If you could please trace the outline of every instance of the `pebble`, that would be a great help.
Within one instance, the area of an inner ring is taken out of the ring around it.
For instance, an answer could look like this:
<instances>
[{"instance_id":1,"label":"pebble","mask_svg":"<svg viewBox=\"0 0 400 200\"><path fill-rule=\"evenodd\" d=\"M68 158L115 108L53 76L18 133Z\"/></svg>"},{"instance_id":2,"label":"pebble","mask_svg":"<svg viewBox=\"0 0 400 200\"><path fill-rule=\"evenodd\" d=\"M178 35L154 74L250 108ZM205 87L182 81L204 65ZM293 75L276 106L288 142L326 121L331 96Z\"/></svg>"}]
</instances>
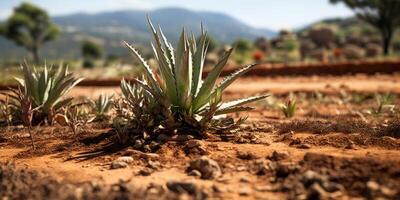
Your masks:
<instances>
[{"instance_id":1,"label":"pebble","mask_svg":"<svg viewBox=\"0 0 400 200\"><path fill-rule=\"evenodd\" d=\"M310 144L302 143L303 144L299 144L297 147L297 148L304 149L310 149L311 147L311 145Z\"/></svg>"},{"instance_id":2,"label":"pebble","mask_svg":"<svg viewBox=\"0 0 400 200\"><path fill-rule=\"evenodd\" d=\"M196 194L197 190L197 186L193 183L189 182L169 181L167 183L167 188L172 191L179 193L181 193L185 192L191 194Z\"/></svg>"},{"instance_id":3,"label":"pebble","mask_svg":"<svg viewBox=\"0 0 400 200\"><path fill-rule=\"evenodd\" d=\"M204 179L213 179L218 177L222 175L222 172L217 162L211 159L206 156L203 156L199 158L190 162L189 170L198 170L201 174L201 178Z\"/></svg>"},{"instance_id":4,"label":"pebble","mask_svg":"<svg viewBox=\"0 0 400 200\"><path fill-rule=\"evenodd\" d=\"M133 158L129 156L122 156L120 157L119 157L115 160L118 162L124 162L128 164L133 162Z\"/></svg>"},{"instance_id":5,"label":"pebble","mask_svg":"<svg viewBox=\"0 0 400 200\"><path fill-rule=\"evenodd\" d=\"M201 172L197 170L192 170L187 174L190 176L201 177Z\"/></svg>"},{"instance_id":6,"label":"pebble","mask_svg":"<svg viewBox=\"0 0 400 200\"><path fill-rule=\"evenodd\" d=\"M128 165L127 163L119 161L114 161L113 163L112 161L111 168L112 169L126 168Z\"/></svg>"},{"instance_id":7,"label":"pebble","mask_svg":"<svg viewBox=\"0 0 400 200\"><path fill-rule=\"evenodd\" d=\"M283 160L289 157L289 153L285 151L276 151L275 149L271 155L270 157L269 155L269 159L275 161Z\"/></svg>"},{"instance_id":8,"label":"pebble","mask_svg":"<svg viewBox=\"0 0 400 200\"><path fill-rule=\"evenodd\" d=\"M249 196L252 192L251 188L249 187L241 187L239 190L239 195L242 196Z\"/></svg>"}]
</instances>

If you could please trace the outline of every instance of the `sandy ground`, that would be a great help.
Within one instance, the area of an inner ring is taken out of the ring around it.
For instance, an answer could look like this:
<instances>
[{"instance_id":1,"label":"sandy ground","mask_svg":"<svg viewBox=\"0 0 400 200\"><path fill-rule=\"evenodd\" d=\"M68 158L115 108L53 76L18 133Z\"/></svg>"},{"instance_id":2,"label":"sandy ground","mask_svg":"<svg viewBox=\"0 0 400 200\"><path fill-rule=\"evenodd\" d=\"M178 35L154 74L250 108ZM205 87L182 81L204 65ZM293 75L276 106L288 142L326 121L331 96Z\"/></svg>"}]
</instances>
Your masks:
<instances>
[{"instance_id":1,"label":"sandy ground","mask_svg":"<svg viewBox=\"0 0 400 200\"><path fill-rule=\"evenodd\" d=\"M378 117L373 117L363 113L361 118L355 111L361 113L374 105L374 99L370 98L361 104L331 101L327 102L318 102L308 97L299 101L299 110L293 119L285 119L278 109L267 106L265 102L256 104L256 110L248 113L249 119L238 132L239 140L222 141L217 139L211 139L199 142L203 151L184 151L185 143L168 142L159 149L155 158L146 157L130 148L89 159L70 159L80 153L100 148L104 142L89 144L83 142L84 138L91 137L107 132L109 128L90 125L82 130L80 141L76 141L71 132L65 127L47 127L35 129L35 137L39 148L35 151L30 150L28 137L25 130L20 127L2 128L0 134L0 163L12 162L16 164L16 168L24 168L35 171L60 183L81 184L94 181L106 185L116 184L122 181L128 184L130 188L142 188L146 196L150 186L158 185L169 193L172 189L165 189L168 182L175 181L193 184L211 199L371 199L400 199L400 137L399 128L385 129L375 129L376 124L382 124L386 127L394 126L391 121L398 119L398 115L386 113ZM227 90L226 99L260 93L271 93L280 101L284 101L288 92L299 92L310 93L317 91L329 94L327 98L336 99L343 90L349 93L353 91L365 93L370 96L377 92L385 92L400 93L399 75L383 75L371 77L362 76L346 77L250 78L240 79ZM218 163L222 172L221 176L210 180L206 180L193 176L189 176L187 170L189 163L204 154ZM118 93L118 88L100 88L78 87L69 95L94 98L101 93ZM135 159L127 168L117 169L110 169L111 163L127 153ZM308 171L316 172L321 177L310 185L305 183L304 178ZM276 159L271 157L274 151L285 154L282 158ZM142 173L156 162L158 166L149 173ZM338 188L330 191L324 185L339 184ZM323 191L315 188L318 184L324 187ZM9 195L0 191L0 197ZM399 105L400 101L398 97L394 104ZM197 196L192 194L188 198ZM318 197L313 196L316 192Z\"/></svg>"}]
</instances>

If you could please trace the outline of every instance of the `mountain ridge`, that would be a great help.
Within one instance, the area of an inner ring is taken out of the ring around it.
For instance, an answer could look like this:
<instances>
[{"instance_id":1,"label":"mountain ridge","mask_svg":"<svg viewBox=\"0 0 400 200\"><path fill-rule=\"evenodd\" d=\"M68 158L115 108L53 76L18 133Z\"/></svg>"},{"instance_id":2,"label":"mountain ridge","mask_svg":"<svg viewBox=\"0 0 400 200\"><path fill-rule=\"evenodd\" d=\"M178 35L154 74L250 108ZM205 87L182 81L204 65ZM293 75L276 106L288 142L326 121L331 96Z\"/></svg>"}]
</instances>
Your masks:
<instances>
[{"instance_id":1,"label":"mountain ridge","mask_svg":"<svg viewBox=\"0 0 400 200\"><path fill-rule=\"evenodd\" d=\"M50 58L62 57L64 59L79 57L80 43L85 38L95 38L102 42L107 54L124 54L125 50L121 45L121 41L124 40L137 43L141 45L149 45L150 39L150 34L147 23L146 17L148 13L154 24L160 24L166 36L173 42L177 42L182 26L184 26L189 30L196 34L200 33L200 25L202 22L209 34L217 40L226 43L230 43L239 38L254 39L258 37L272 37L276 35L276 32L271 30L252 27L229 15L222 13L206 11L194 11L177 7L167 7L149 11L143 10L123 10L92 13L84 13L82 12L52 17L53 21L60 26L63 31L59 39L46 44L42 50L43 57ZM27 52L19 48L8 41L4 39L0 39L0 51L2 56L19 58ZM2 46L7 48L1 48Z\"/></svg>"}]
</instances>

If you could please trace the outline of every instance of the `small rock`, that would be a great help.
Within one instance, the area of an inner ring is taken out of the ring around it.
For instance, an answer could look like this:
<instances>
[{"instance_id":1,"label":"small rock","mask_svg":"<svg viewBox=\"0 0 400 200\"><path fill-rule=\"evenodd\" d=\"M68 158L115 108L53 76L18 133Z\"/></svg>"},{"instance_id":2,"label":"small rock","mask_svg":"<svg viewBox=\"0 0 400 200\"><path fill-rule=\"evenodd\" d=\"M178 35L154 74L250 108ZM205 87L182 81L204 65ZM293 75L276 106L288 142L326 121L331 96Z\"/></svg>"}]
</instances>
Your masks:
<instances>
[{"instance_id":1,"label":"small rock","mask_svg":"<svg viewBox=\"0 0 400 200\"><path fill-rule=\"evenodd\" d=\"M388 197L392 197L396 195L396 191L388 188L384 186L381 186L381 193L386 196Z\"/></svg>"},{"instance_id":2,"label":"small rock","mask_svg":"<svg viewBox=\"0 0 400 200\"><path fill-rule=\"evenodd\" d=\"M249 169L245 166L238 166L236 169L236 171L240 172L245 171L246 171Z\"/></svg>"},{"instance_id":3,"label":"small rock","mask_svg":"<svg viewBox=\"0 0 400 200\"><path fill-rule=\"evenodd\" d=\"M285 164L279 163L276 166L276 176L279 177L287 177L288 175L293 173L299 170L300 168L300 166L296 164L292 163Z\"/></svg>"},{"instance_id":4,"label":"small rock","mask_svg":"<svg viewBox=\"0 0 400 200\"><path fill-rule=\"evenodd\" d=\"M147 159L156 160L160 158L160 156L158 154L154 153L144 153L140 155L142 156L140 157Z\"/></svg>"},{"instance_id":5,"label":"small rock","mask_svg":"<svg viewBox=\"0 0 400 200\"><path fill-rule=\"evenodd\" d=\"M348 144L345 148L346 149L353 149L353 150L357 149L354 143L352 143Z\"/></svg>"},{"instance_id":6,"label":"small rock","mask_svg":"<svg viewBox=\"0 0 400 200\"><path fill-rule=\"evenodd\" d=\"M252 192L251 188L249 187L241 187L239 190L239 195L242 196L249 196Z\"/></svg>"},{"instance_id":7,"label":"small rock","mask_svg":"<svg viewBox=\"0 0 400 200\"><path fill-rule=\"evenodd\" d=\"M256 190L260 192L272 192L277 191L277 188L270 185L265 185L263 186L256 186L255 189Z\"/></svg>"},{"instance_id":8,"label":"small rock","mask_svg":"<svg viewBox=\"0 0 400 200\"><path fill-rule=\"evenodd\" d=\"M190 176L201 177L201 172L197 170L192 170L187 174Z\"/></svg>"},{"instance_id":9,"label":"small rock","mask_svg":"<svg viewBox=\"0 0 400 200\"><path fill-rule=\"evenodd\" d=\"M114 169L125 168L129 165L125 162L117 161L113 161L115 162L112 162L111 167L111 169Z\"/></svg>"},{"instance_id":10,"label":"small rock","mask_svg":"<svg viewBox=\"0 0 400 200\"><path fill-rule=\"evenodd\" d=\"M237 156L239 159L246 160L252 160L257 158L257 156L250 152L237 151Z\"/></svg>"},{"instance_id":11,"label":"small rock","mask_svg":"<svg viewBox=\"0 0 400 200\"><path fill-rule=\"evenodd\" d=\"M207 155L210 153L207 150L205 145L202 141L198 140L189 140L188 142L187 140L185 147L184 145L184 150L186 154L196 154L203 155Z\"/></svg>"},{"instance_id":12,"label":"small rock","mask_svg":"<svg viewBox=\"0 0 400 200\"><path fill-rule=\"evenodd\" d=\"M152 169L156 169L160 168L161 165L160 162L156 161L153 161L149 160L147 164L148 167Z\"/></svg>"},{"instance_id":13,"label":"small rock","mask_svg":"<svg viewBox=\"0 0 400 200\"><path fill-rule=\"evenodd\" d=\"M152 150L150 146L151 145L143 145L142 150L145 152L151 152Z\"/></svg>"},{"instance_id":14,"label":"small rock","mask_svg":"<svg viewBox=\"0 0 400 200\"><path fill-rule=\"evenodd\" d=\"M310 149L311 147L311 145L304 143L300 144L296 147L298 148L303 149Z\"/></svg>"},{"instance_id":15,"label":"small rock","mask_svg":"<svg viewBox=\"0 0 400 200\"><path fill-rule=\"evenodd\" d=\"M368 181L366 185L368 186L366 187L372 191L378 191L380 188L380 186L377 182L373 181Z\"/></svg>"},{"instance_id":16,"label":"small rock","mask_svg":"<svg viewBox=\"0 0 400 200\"><path fill-rule=\"evenodd\" d=\"M271 162L267 160L263 160L259 159L261 160L256 160L254 164L254 168L253 168L257 176L258 175L264 175L276 168L275 165L276 165L275 162Z\"/></svg>"},{"instance_id":17,"label":"small rock","mask_svg":"<svg viewBox=\"0 0 400 200\"><path fill-rule=\"evenodd\" d=\"M169 181L168 181L167 184L167 188L172 191L178 193L185 193L192 194L192 195L197 193L197 187L194 183L188 182Z\"/></svg>"},{"instance_id":18,"label":"small rock","mask_svg":"<svg viewBox=\"0 0 400 200\"><path fill-rule=\"evenodd\" d=\"M212 186L213 191L217 193L221 193L225 191L226 191L226 190L215 184Z\"/></svg>"},{"instance_id":19,"label":"small rock","mask_svg":"<svg viewBox=\"0 0 400 200\"><path fill-rule=\"evenodd\" d=\"M133 147L135 149L141 149L143 147L144 141L140 139L136 139L138 140L135 140Z\"/></svg>"},{"instance_id":20,"label":"small rock","mask_svg":"<svg viewBox=\"0 0 400 200\"><path fill-rule=\"evenodd\" d=\"M273 151L272 155L268 157L270 158L268 159L275 161L279 161L285 159L289 157L289 153L285 151L275 151L277 150Z\"/></svg>"},{"instance_id":21,"label":"small rock","mask_svg":"<svg viewBox=\"0 0 400 200\"><path fill-rule=\"evenodd\" d=\"M149 168L143 168L145 169L141 169L138 173L138 175L144 176L148 176L152 174L154 171L153 169Z\"/></svg>"},{"instance_id":22,"label":"small rock","mask_svg":"<svg viewBox=\"0 0 400 200\"><path fill-rule=\"evenodd\" d=\"M250 181L251 180L247 177L241 177L239 180L240 182L245 183L249 183Z\"/></svg>"},{"instance_id":23,"label":"small rock","mask_svg":"<svg viewBox=\"0 0 400 200\"><path fill-rule=\"evenodd\" d=\"M204 179L213 179L222 175L221 169L220 168L217 162L205 156L203 156L198 159L194 160L191 162L190 163L189 169L192 170L198 170L201 174L201 178Z\"/></svg>"},{"instance_id":24,"label":"small rock","mask_svg":"<svg viewBox=\"0 0 400 200\"><path fill-rule=\"evenodd\" d=\"M329 195L319 184L315 183L307 190L307 199L328 199Z\"/></svg>"},{"instance_id":25,"label":"small rock","mask_svg":"<svg viewBox=\"0 0 400 200\"><path fill-rule=\"evenodd\" d=\"M124 162L128 164L132 162L133 162L133 158L129 156L123 156L119 157L115 160L119 162Z\"/></svg>"},{"instance_id":26,"label":"small rock","mask_svg":"<svg viewBox=\"0 0 400 200\"><path fill-rule=\"evenodd\" d=\"M175 135L170 139L178 142L183 142L194 139L194 136L190 135Z\"/></svg>"},{"instance_id":27,"label":"small rock","mask_svg":"<svg viewBox=\"0 0 400 200\"><path fill-rule=\"evenodd\" d=\"M186 142L186 147L189 148L193 148L197 147L204 146L204 143L202 141L198 140L190 140Z\"/></svg>"}]
</instances>

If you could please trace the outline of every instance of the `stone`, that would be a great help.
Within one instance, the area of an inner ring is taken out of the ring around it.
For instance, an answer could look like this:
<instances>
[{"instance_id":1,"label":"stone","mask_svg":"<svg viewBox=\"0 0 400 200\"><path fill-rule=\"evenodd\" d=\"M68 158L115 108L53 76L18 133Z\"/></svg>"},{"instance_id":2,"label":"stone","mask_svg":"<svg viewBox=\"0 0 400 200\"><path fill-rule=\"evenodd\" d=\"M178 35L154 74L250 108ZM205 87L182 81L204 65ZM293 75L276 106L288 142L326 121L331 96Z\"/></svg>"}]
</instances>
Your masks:
<instances>
[{"instance_id":1,"label":"stone","mask_svg":"<svg viewBox=\"0 0 400 200\"><path fill-rule=\"evenodd\" d=\"M185 145L184 148L185 153L188 154L195 154L204 155L208 155L209 153L206 148L206 146L202 141L198 140L188 140Z\"/></svg>"},{"instance_id":2,"label":"stone","mask_svg":"<svg viewBox=\"0 0 400 200\"><path fill-rule=\"evenodd\" d=\"M269 158L270 160L277 161L283 160L289 157L289 153L285 151L276 151L275 149Z\"/></svg>"},{"instance_id":3,"label":"stone","mask_svg":"<svg viewBox=\"0 0 400 200\"><path fill-rule=\"evenodd\" d=\"M240 187L239 191L239 195L242 196L249 196L252 192L251 188L249 187Z\"/></svg>"},{"instance_id":4,"label":"stone","mask_svg":"<svg viewBox=\"0 0 400 200\"><path fill-rule=\"evenodd\" d=\"M128 164L133 162L133 158L129 156L123 156L119 157L115 160L119 162L124 162Z\"/></svg>"},{"instance_id":5,"label":"stone","mask_svg":"<svg viewBox=\"0 0 400 200\"><path fill-rule=\"evenodd\" d=\"M143 143L145 143L140 139L136 139L138 140L135 140L133 147L135 149L141 149L143 147Z\"/></svg>"},{"instance_id":6,"label":"stone","mask_svg":"<svg viewBox=\"0 0 400 200\"><path fill-rule=\"evenodd\" d=\"M153 161L149 160L147 164L147 168L148 167L152 169L159 169L161 167L161 163L157 161Z\"/></svg>"},{"instance_id":7,"label":"stone","mask_svg":"<svg viewBox=\"0 0 400 200\"><path fill-rule=\"evenodd\" d=\"M368 181L366 184L367 188L371 190L372 191L378 191L380 188L380 186L377 182L373 181Z\"/></svg>"},{"instance_id":8,"label":"stone","mask_svg":"<svg viewBox=\"0 0 400 200\"><path fill-rule=\"evenodd\" d=\"M264 185L262 186L255 186L255 190L259 191L260 192L272 192L277 191L277 188L270 185Z\"/></svg>"},{"instance_id":9,"label":"stone","mask_svg":"<svg viewBox=\"0 0 400 200\"><path fill-rule=\"evenodd\" d=\"M178 142L183 142L194 139L194 136L190 135L176 135L171 138L171 139Z\"/></svg>"},{"instance_id":10,"label":"stone","mask_svg":"<svg viewBox=\"0 0 400 200\"><path fill-rule=\"evenodd\" d=\"M198 140L190 140L186 142L186 147L189 148L193 148L197 147L204 146L204 143L202 141Z\"/></svg>"},{"instance_id":11,"label":"stone","mask_svg":"<svg viewBox=\"0 0 400 200\"><path fill-rule=\"evenodd\" d=\"M328 199L329 195L319 184L315 183L308 188L307 193L307 199Z\"/></svg>"},{"instance_id":12,"label":"stone","mask_svg":"<svg viewBox=\"0 0 400 200\"><path fill-rule=\"evenodd\" d=\"M111 163L111 169L114 169L125 168L129 165L125 162L117 161L115 161Z\"/></svg>"},{"instance_id":13,"label":"stone","mask_svg":"<svg viewBox=\"0 0 400 200\"><path fill-rule=\"evenodd\" d=\"M245 183L249 183L250 181L251 180L247 177L243 176L239 179L240 182Z\"/></svg>"},{"instance_id":14,"label":"stone","mask_svg":"<svg viewBox=\"0 0 400 200\"><path fill-rule=\"evenodd\" d=\"M300 166L296 164L291 163L287 163L283 164L284 163L278 163L276 166L276 176L279 177L286 177L291 174L299 170Z\"/></svg>"},{"instance_id":15,"label":"stone","mask_svg":"<svg viewBox=\"0 0 400 200\"><path fill-rule=\"evenodd\" d=\"M222 175L221 169L220 168L217 162L211 159L206 156L203 156L199 158L190 162L189 170L198 170L201 174L201 178L204 179L213 179L218 177Z\"/></svg>"},{"instance_id":16,"label":"stone","mask_svg":"<svg viewBox=\"0 0 400 200\"><path fill-rule=\"evenodd\" d=\"M201 177L201 172L197 170L192 170L190 171L189 171L188 175L190 176Z\"/></svg>"},{"instance_id":17,"label":"stone","mask_svg":"<svg viewBox=\"0 0 400 200\"><path fill-rule=\"evenodd\" d=\"M148 176L152 174L154 171L154 169L148 168L143 168L145 169L141 169L138 173L138 175L144 176Z\"/></svg>"},{"instance_id":18,"label":"stone","mask_svg":"<svg viewBox=\"0 0 400 200\"><path fill-rule=\"evenodd\" d=\"M239 159L246 160L252 160L257 158L257 156L250 152L238 151L237 152L237 156Z\"/></svg>"},{"instance_id":19,"label":"stone","mask_svg":"<svg viewBox=\"0 0 400 200\"><path fill-rule=\"evenodd\" d=\"M167 188L172 191L178 193L185 193L192 194L192 195L197 193L197 187L194 183L188 182L170 181L168 181L167 184Z\"/></svg>"},{"instance_id":20,"label":"stone","mask_svg":"<svg viewBox=\"0 0 400 200\"><path fill-rule=\"evenodd\" d=\"M254 170L257 176L258 175L264 175L271 171L272 171L273 166L272 166L273 164L264 160L257 160L254 164Z\"/></svg>"},{"instance_id":21,"label":"stone","mask_svg":"<svg viewBox=\"0 0 400 200\"><path fill-rule=\"evenodd\" d=\"M300 144L296 147L298 148L303 149L310 149L311 147L311 145L304 143Z\"/></svg>"}]
</instances>

